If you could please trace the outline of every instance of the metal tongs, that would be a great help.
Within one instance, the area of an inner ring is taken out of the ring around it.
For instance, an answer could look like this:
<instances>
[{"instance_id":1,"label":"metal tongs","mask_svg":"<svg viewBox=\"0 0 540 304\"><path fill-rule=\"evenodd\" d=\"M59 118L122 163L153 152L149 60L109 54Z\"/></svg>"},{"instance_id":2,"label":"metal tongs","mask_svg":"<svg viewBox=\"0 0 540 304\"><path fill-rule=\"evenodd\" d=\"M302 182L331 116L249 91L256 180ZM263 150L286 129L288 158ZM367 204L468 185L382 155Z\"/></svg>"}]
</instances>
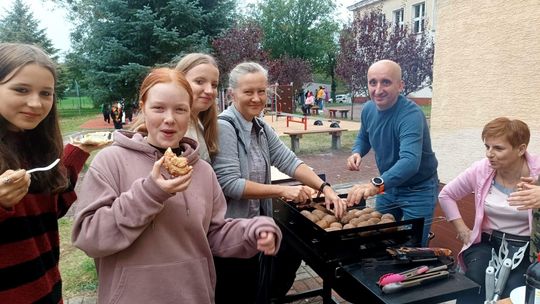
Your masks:
<instances>
[{"instance_id":1,"label":"metal tongs","mask_svg":"<svg viewBox=\"0 0 540 304\"><path fill-rule=\"evenodd\" d=\"M449 274L447 265L443 265L436 267L430 268L427 266L421 266L396 274L391 273L381 276L378 283L382 288L382 292L387 294L392 293L408 288L425 284L426 283L441 279L448 278Z\"/></svg>"}]
</instances>

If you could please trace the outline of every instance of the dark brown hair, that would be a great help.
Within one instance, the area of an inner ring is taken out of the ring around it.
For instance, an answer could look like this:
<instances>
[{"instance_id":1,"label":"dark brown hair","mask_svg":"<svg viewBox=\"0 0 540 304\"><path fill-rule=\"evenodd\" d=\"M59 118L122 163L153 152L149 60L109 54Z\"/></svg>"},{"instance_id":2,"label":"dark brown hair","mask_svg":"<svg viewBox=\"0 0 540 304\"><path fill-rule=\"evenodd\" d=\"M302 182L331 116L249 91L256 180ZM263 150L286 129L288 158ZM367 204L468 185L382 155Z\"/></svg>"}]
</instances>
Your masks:
<instances>
[{"instance_id":1,"label":"dark brown hair","mask_svg":"<svg viewBox=\"0 0 540 304\"><path fill-rule=\"evenodd\" d=\"M8 130L8 121L0 115L0 160L0 173L9 169L16 170L22 168L29 168L37 166L46 166L57 158L62 158L63 150L63 142L59 126L56 102L56 94L54 94L52 108L48 114L34 129L14 132ZM57 84L57 76L55 64L43 50L36 46L18 43L0 43L0 84L4 84L17 74L22 67L34 64L49 70L54 77L55 85ZM48 171L33 173L29 191L33 193L44 192L57 193L67 188L68 184L65 168L62 164Z\"/></svg>"}]
</instances>

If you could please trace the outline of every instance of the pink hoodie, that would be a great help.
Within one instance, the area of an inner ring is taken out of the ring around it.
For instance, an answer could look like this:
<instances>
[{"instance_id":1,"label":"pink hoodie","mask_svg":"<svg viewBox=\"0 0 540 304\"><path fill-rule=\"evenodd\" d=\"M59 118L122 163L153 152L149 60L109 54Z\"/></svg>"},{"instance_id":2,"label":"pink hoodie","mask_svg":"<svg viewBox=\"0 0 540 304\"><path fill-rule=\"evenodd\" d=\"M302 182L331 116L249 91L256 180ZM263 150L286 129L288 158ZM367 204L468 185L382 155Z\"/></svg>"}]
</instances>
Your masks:
<instances>
[{"instance_id":1,"label":"pink hoodie","mask_svg":"<svg viewBox=\"0 0 540 304\"><path fill-rule=\"evenodd\" d=\"M185 149L184 153L193 169L191 184L185 192L170 194L160 189L149 175L155 162L163 155L147 143L141 135L128 132L115 132L113 145L97 154L84 177L78 197L78 208L72 238L74 244L95 259L99 278L98 303L213 303L216 276L212 256L246 258L257 255L256 236L263 231L276 232L278 245L281 240L281 232L270 217L258 217L251 219L224 219L226 201L212 169L206 161L199 161L196 142L189 138L182 139L181 144Z\"/></svg>"}]
</instances>

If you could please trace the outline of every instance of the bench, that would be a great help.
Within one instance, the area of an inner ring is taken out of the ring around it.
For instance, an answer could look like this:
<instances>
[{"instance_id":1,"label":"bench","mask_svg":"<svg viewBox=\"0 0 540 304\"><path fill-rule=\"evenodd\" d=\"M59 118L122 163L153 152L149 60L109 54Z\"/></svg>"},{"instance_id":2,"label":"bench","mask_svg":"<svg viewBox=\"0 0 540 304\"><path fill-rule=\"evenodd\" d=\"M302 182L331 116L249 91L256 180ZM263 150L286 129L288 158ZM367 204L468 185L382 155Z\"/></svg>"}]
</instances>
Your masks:
<instances>
[{"instance_id":1,"label":"bench","mask_svg":"<svg viewBox=\"0 0 540 304\"><path fill-rule=\"evenodd\" d=\"M319 115L319 110L320 108L318 106L314 105L311 107L311 111L312 115Z\"/></svg>"},{"instance_id":2,"label":"bench","mask_svg":"<svg viewBox=\"0 0 540 304\"><path fill-rule=\"evenodd\" d=\"M347 109L341 109L337 111L341 112L340 113L341 118L347 118L348 116L348 114L349 110Z\"/></svg>"},{"instance_id":3,"label":"bench","mask_svg":"<svg viewBox=\"0 0 540 304\"><path fill-rule=\"evenodd\" d=\"M304 115L300 115L288 113L281 112L277 115L280 116L286 116L286 126L289 127L289 123L291 122L302 123L304 126L304 130L307 130L307 117Z\"/></svg>"},{"instance_id":4,"label":"bench","mask_svg":"<svg viewBox=\"0 0 540 304\"><path fill-rule=\"evenodd\" d=\"M342 128L317 128L310 130L295 130L285 131L284 134L290 135L291 141L291 151L295 152L299 150L300 144L299 145L300 139L304 134L310 134L327 133L331 135L331 147L336 150L341 148L341 135L343 131L348 131L348 129Z\"/></svg>"},{"instance_id":5,"label":"bench","mask_svg":"<svg viewBox=\"0 0 540 304\"><path fill-rule=\"evenodd\" d=\"M327 109L329 113L329 117L332 118L336 118L336 113L339 112L342 119L343 118L347 118L349 110L350 109L338 108L327 108Z\"/></svg>"},{"instance_id":6,"label":"bench","mask_svg":"<svg viewBox=\"0 0 540 304\"><path fill-rule=\"evenodd\" d=\"M331 118L335 118L336 116L336 112L339 110L335 109L328 108L329 116Z\"/></svg>"}]
</instances>

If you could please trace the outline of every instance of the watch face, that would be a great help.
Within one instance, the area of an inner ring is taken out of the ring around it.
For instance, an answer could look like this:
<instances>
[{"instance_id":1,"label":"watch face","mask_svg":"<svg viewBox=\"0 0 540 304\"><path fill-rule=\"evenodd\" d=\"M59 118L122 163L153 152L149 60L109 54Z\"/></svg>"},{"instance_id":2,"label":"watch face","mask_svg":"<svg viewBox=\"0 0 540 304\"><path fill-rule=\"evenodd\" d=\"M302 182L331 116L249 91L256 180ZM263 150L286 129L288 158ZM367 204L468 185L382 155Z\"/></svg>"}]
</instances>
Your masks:
<instances>
[{"instance_id":1,"label":"watch face","mask_svg":"<svg viewBox=\"0 0 540 304\"><path fill-rule=\"evenodd\" d=\"M380 186L384 183L383 179L379 177L376 177L372 179L372 183L376 186Z\"/></svg>"}]
</instances>

